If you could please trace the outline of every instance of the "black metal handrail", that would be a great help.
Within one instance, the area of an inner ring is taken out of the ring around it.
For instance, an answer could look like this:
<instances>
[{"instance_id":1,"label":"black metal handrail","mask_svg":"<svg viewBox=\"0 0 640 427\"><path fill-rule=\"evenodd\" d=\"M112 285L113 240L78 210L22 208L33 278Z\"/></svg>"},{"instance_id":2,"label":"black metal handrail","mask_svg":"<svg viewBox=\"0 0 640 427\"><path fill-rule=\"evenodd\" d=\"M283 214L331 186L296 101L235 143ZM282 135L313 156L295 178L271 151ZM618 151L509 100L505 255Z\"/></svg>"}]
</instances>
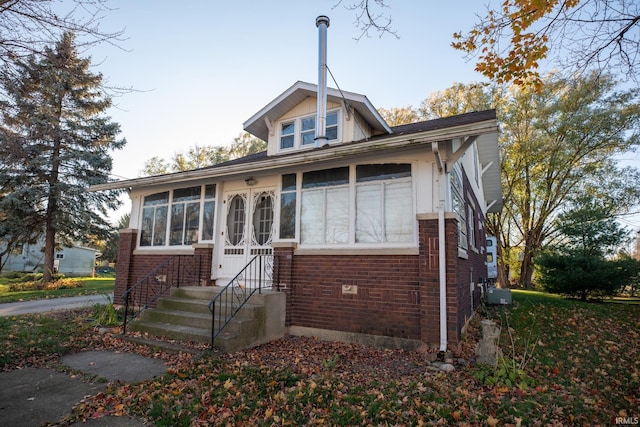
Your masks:
<instances>
[{"instance_id":1,"label":"black metal handrail","mask_svg":"<svg viewBox=\"0 0 640 427\"><path fill-rule=\"evenodd\" d=\"M249 262L209 303L209 309L212 315L211 347L213 347L215 339L230 322L237 313L256 292L261 294L263 288L271 288L272 284L273 255L256 255ZM218 320L218 324L216 328L216 320Z\"/></svg>"},{"instance_id":2,"label":"black metal handrail","mask_svg":"<svg viewBox=\"0 0 640 427\"><path fill-rule=\"evenodd\" d=\"M137 317L146 309L152 307L155 302L160 298L166 295L172 287L179 287L183 283L197 284L200 278L200 257L195 257L192 255L176 255L164 261L123 293L122 297L124 301L125 310L123 324L123 334L126 334L127 323Z\"/></svg>"}]
</instances>

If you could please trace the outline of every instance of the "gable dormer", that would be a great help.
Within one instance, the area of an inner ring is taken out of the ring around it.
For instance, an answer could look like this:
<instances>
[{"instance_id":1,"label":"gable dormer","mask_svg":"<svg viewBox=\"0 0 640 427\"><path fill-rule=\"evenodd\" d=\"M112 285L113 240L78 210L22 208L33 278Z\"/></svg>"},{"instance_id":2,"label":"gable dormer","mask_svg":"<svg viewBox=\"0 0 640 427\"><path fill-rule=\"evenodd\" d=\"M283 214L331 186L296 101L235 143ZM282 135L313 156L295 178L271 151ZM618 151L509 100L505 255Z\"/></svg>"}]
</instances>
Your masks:
<instances>
[{"instance_id":1,"label":"gable dormer","mask_svg":"<svg viewBox=\"0 0 640 427\"><path fill-rule=\"evenodd\" d=\"M279 155L304 150L309 150L315 147L314 143L317 105L317 85L298 81L244 123L244 130L268 143L268 156ZM327 100L326 133L329 146L337 145L369 138L377 135L392 134L391 129L370 102L364 95L327 88Z\"/></svg>"}]
</instances>

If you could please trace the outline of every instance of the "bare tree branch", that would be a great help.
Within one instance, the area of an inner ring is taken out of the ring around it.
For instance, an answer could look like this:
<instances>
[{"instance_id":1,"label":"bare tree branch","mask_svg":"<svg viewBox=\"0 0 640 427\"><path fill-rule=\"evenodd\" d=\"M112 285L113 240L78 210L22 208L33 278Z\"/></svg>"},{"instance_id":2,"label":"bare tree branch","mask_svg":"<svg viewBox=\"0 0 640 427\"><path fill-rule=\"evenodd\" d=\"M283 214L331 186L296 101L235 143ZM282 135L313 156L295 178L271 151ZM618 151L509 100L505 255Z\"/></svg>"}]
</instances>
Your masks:
<instances>
[{"instance_id":1,"label":"bare tree branch","mask_svg":"<svg viewBox=\"0 0 640 427\"><path fill-rule=\"evenodd\" d=\"M386 5L385 0L360 0L359 2L351 3L343 7L348 10L355 12L355 19L354 23L360 32L359 36L353 38L357 41L361 40L364 36L369 37L369 31L377 32L380 38L387 34L389 34L398 39L399 37L396 31L392 29L392 17L381 12L375 11L375 9L386 9L390 7ZM334 9L342 4L343 0L339 0L333 7Z\"/></svg>"},{"instance_id":2,"label":"bare tree branch","mask_svg":"<svg viewBox=\"0 0 640 427\"><path fill-rule=\"evenodd\" d=\"M62 33L69 32L76 34L79 47L87 48L97 43L106 42L118 47L120 42L124 41L123 37L124 30L106 32L100 29L100 23L104 17L111 9L108 5L108 0L73 0L70 10L63 10L61 4L52 0L0 0L0 63L9 61L21 57L42 52L43 48L59 38Z\"/></svg>"}]
</instances>

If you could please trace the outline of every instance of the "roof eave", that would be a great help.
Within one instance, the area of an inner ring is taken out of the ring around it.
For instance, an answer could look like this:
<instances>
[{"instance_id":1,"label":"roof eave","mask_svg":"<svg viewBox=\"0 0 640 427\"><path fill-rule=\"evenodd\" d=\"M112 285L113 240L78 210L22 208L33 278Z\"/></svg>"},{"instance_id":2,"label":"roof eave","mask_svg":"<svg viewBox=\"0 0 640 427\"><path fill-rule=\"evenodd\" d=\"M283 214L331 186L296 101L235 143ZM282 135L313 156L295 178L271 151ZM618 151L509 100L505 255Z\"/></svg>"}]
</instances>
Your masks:
<instances>
[{"instance_id":1,"label":"roof eave","mask_svg":"<svg viewBox=\"0 0 640 427\"><path fill-rule=\"evenodd\" d=\"M264 171L275 170L298 165L302 165L331 160L348 156L387 150L395 150L401 148L409 148L413 145L420 144L429 144L433 142L475 135L497 132L498 128L493 119L486 121L446 128L424 131L409 135L391 135L373 140L369 140L366 144L358 143L332 146L328 149L324 148L315 149L285 156L271 156L263 160L245 163L218 166L164 175L145 177L128 180L117 181L91 186L90 191L101 191L161 185L178 182L193 181L213 177L222 177Z\"/></svg>"},{"instance_id":2,"label":"roof eave","mask_svg":"<svg viewBox=\"0 0 640 427\"><path fill-rule=\"evenodd\" d=\"M274 123L287 112L282 109L282 106L290 106L302 102L306 97L313 96L317 96L317 85L301 81L298 81L265 106L250 118L243 123L243 129L262 140L267 141L269 133L269 127L266 122ZM342 91L332 88L327 88L327 95L330 100L340 102L344 99L378 132L387 134L392 133L391 129L366 96L350 92Z\"/></svg>"}]
</instances>

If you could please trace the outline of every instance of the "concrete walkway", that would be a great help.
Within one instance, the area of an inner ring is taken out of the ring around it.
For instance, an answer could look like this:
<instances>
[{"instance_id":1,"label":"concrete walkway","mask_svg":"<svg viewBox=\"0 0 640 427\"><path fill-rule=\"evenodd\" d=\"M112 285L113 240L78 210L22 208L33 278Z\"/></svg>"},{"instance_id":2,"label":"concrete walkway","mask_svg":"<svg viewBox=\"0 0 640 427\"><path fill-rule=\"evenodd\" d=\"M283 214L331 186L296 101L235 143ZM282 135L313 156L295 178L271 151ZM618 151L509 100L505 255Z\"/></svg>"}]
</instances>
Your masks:
<instances>
[{"instance_id":1,"label":"concrete walkway","mask_svg":"<svg viewBox=\"0 0 640 427\"><path fill-rule=\"evenodd\" d=\"M74 370L97 376L95 381L88 381L78 376L45 368L28 368L0 373L0 425L16 427L31 427L58 421L71 412L72 408L86 397L106 390L108 382L117 380L132 384L163 375L168 371L161 360L149 358L134 354L108 351L88 351L63 357L60 362ZM101 426L145 426L141 420L125 417L109 416L72 425Z\"/></svg>"},{"instance_id":2,"label":"concrete walkway","mask_svg":"<svg viewBox=\"0 0 640 427\"><path fill-rule=\"evenodd\" d=\"M86 307L90 307L96 304L106 304L113 300L113 294L101 294L97 295L93 295L73 297L47 299L12 303L0 303L0 317L12 316L16 315L47 312L57 310L72 309Z\"/></svg>"},{"instance_id":3,"label":"concrete walkway","mask_svg":"<svg viewBox=\"0 0 640 427\"><path fill-rule=\"evenodd\" d=\"M0 373L0 426L25 427L39 426L44 423L55 423L71 412L72 408L88 396L94 395L106 389L109 382L116 381L132 384L164 375L168 369L161 360L128 353L109 351L87 351L62 357L60 362L75 371L83 372L95 376L95 380L88 380L82 376L61 372L47 368L26 368ZM106 304L112 300L113 294L96 295L10 303L0 303L0 316L10 316L34 313L44 313L56 310L72 309L92 306L96 304ZM143 427L147 425L141 420L128 417L108 416L72 424L73 426L102 427L118 427L122 426Z\"/></svg>"}]
</instances>

